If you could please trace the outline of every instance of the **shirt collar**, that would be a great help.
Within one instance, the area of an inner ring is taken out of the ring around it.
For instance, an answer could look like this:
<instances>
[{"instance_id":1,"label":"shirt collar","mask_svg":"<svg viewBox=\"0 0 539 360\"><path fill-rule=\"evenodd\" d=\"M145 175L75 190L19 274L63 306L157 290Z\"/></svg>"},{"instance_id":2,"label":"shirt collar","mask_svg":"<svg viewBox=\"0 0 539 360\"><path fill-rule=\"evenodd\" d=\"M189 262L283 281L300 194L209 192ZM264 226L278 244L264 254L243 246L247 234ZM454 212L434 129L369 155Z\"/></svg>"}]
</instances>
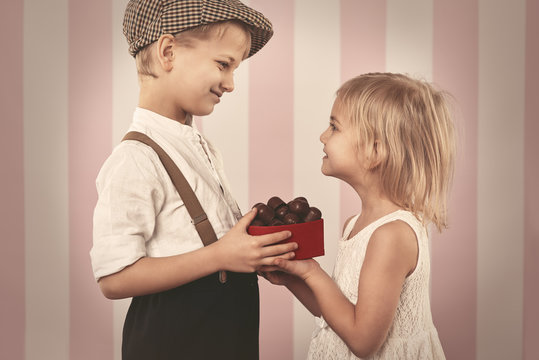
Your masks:
<instances>
[{"instance_id":1,"label":"shirt collar","mask_svg":"<svg viewBox=\"0 0 539 360\"><path fill-rule=\"evenodd\" d=\"M173 119L164 116L150 110L139 107L136 107L134 115L134 124L138 124L156 130L161 134L170 134L179 135L183 137L187 136L188 137L194 136L198 138L200 134L194 122L191 114L187 114L185 125Z\"/></svg>"}]
</instances>

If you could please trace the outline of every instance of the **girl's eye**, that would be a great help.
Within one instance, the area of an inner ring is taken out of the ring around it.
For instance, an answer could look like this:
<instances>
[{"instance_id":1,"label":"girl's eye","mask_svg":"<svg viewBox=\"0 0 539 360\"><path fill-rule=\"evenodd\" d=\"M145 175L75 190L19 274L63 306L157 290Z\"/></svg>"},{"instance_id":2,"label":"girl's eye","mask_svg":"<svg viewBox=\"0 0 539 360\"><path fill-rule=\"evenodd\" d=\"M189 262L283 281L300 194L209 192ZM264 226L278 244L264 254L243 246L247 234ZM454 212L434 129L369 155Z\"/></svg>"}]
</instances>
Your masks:
<instances>
[{"instance_id":1,"label":"girl's eye","mask_svg":"<svg viewBox=\"0 0 539 360\"><path fill-rule=\"evenodd\" d=\"M336 126L332 123L330 123L329 126L331 130L331 131L335 131L337 130Z\"/></svg>"}]
</instances>

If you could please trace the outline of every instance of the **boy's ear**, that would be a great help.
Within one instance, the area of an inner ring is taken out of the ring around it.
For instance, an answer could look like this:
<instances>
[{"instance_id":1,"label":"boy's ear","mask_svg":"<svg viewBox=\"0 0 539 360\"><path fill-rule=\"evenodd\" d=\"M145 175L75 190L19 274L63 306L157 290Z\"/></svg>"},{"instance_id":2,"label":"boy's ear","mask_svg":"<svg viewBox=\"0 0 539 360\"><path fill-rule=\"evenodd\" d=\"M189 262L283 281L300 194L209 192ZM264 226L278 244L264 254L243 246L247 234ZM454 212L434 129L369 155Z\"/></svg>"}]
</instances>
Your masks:
<instances>
[{"instance_id":1,"label":"boy's ear","mask_svg":"<svg viewBox=\"0 0 539 360\"><path fill-rule=\"evenodd\" d=\"M169 34L162 34L158 40L155 48L157 61L159 65L163 70L167 72L172 70L173 66L174 54L174 45L175 39L173 35Z\"/></svg>"}]
</instances>

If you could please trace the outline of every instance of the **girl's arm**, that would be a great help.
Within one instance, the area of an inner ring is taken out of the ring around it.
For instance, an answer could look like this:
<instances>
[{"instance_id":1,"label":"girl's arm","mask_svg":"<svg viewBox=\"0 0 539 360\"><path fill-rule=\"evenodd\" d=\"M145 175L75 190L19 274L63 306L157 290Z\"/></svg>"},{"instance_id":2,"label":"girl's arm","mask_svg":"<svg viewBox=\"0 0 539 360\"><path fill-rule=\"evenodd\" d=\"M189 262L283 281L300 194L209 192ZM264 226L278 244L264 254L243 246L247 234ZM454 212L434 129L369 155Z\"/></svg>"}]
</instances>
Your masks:
<instances>
[{"instance_id":1,"label":"girl's arm","mask_svg":"<svg viewBox=\"0 0 539 360\"><path fill-rule=\"evenodd\" d=\"M314 260L308 261L289 261L277 258L274 263L283 270L296 275L300 277L310 289L323 317L328 324L347 345L357 357L366 357L372 355L378 350L385 340L393 319L405 279L414 269L417 263L418 249L417 240L413 231L406 223L399 221L395 221L379 227L371 236L362 268L358 288L358 299L356 304L351 303L344 295L333 280Z\"/></svg>"},{"instance_id":2,"label":"girl's arm","mask_svg":"<svg viewBox=\"0 0 539 360\"><path fill-rule=\"evenodd\" d=\"M273 266L263 266L259 274L275 285L285 285L294 295L314 316L319 317L321 316L321 311L313 292L300 277L286 272L280 271L279 267ZM310 259L308 260L304 260L305 264L312 263L308 266L319 266L315 260ZM343 228L343 234L349 223L355 216L350 216L345 222Z\"/></svg>"},{"instance_id":3,"label":"girl's arm","mask_svg":"<svg viewBox=\"0 0 539 360\"><path fill-rule=\"evenodd\" d=\"M274 285L285 285L301 303L315 316L320 316L320 309L312 291L300 277L283 271L277 266L263 266L258 273ZM317 263L312 259L310 260L297 260L306 262L311 261Z\"/></svg>"},{"instance_id":4,"label":"girl's arm","mask_svg":"<svg viewBox=\"0 0 539 360\"><path fill-rule=\"evenodd\" d=\"M278 256L288 260L295 255L291 252L297 248L297 243L281 244L270 246L289 237L290 233L286 231L277 233L259 236L252 236L246 233L247 226L254 218L256 214L256 209L245 215L227 234L213 244L188 253L173 256L156 258L144 257L119 272L100 278L99 283L101 290L106 297L112 299L117 299L142 295L164 291L179 286L221 270L227 270L237 272L255 272L260 266L271 264Z\"/></svg>"}]
</instances>

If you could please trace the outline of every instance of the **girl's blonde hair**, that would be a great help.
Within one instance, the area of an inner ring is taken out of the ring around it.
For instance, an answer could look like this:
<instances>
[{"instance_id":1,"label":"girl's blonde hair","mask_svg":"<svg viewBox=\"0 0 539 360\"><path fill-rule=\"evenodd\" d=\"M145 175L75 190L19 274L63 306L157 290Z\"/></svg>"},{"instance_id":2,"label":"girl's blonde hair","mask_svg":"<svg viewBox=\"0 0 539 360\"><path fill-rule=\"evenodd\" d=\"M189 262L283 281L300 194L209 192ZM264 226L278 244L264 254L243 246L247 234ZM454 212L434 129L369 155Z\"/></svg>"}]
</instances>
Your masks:
<instances>
[{"instance_id":1,"label":"girl's blonde hair","mask_svg":"<svg viewBox=\"0 0 539 360\"><path fill-rule=\"evenodd\" d=\"M241 27L248 36L248 44L244 58L248 56L250 48L251 34L251 28L243 22L238 20L226 20L197 26L181 32L174 35L175 41L180 45L186 47L191 46L193 39L203 40L208 39L211 35L215 35L219 37L223 35L227 25L232 23ZM139 76L149 76L155 78L157 77L153 70L153 62L152 49L156 42L153 42L140 50L135 56L137 72L138 72Z\"/></svg>"},{"instance_id":2,"label":"girl's blonde hair","mask_svg":"<svg viewBox=\"0 0 539 360\"><path fill-rule=\"evenodd\" d=\"M448 104L448 94L437 90L431 85L423 81L416 80L402 74L380 73L371 73L356 77L343 84L337 92L337 98L357 133L358 145L376 159L372 169L378 171L383 190L390 199L399 206L412 212L426 223L432 222L440 232L447 227L447 197L453 176L456 148L455 131Z\"/></svg>"}]
</instances>

